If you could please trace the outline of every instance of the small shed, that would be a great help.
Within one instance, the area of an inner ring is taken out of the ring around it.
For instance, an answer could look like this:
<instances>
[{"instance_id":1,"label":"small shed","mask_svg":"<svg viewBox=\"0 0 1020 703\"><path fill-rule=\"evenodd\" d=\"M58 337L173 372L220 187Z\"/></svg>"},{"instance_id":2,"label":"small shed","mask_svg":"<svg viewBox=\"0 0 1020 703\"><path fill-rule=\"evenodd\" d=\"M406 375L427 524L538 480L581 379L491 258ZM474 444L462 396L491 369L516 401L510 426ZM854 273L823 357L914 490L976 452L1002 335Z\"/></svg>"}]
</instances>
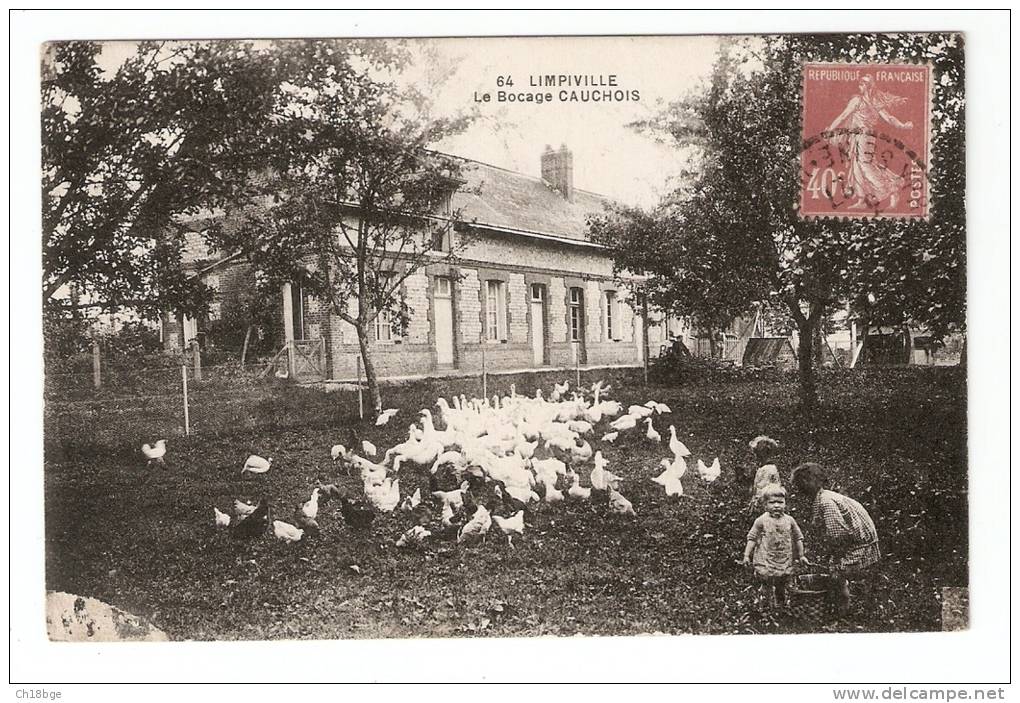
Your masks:
<instances>
[{"instance_id":1,"label":"small shed","mask_svg":"<svg viewBox=\"0 0 1020 703\"><path fill-rule=\"evenodd\" d=\"M789 337L752 337L747 339L741 363L745 366L777 366L787 369L797 368L797 356Z\"/></svg>"}]
</instances>

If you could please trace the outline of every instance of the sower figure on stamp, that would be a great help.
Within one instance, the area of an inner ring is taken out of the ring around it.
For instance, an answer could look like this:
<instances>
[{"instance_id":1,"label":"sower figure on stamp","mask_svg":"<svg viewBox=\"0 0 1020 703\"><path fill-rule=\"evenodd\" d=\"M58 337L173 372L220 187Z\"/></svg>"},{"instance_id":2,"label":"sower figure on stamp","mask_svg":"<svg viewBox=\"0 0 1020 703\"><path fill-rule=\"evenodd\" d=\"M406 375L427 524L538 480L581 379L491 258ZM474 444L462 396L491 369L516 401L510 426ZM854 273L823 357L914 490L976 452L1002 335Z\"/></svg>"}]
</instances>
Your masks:
<instances>
[{"instance_id":1,"label":"sower figure on stamp","mask_svg":"<svg viewBox=\"0 0 1020 703\"><path fill-rule=\"evenodd\" d=\"M873 76L863 75L859 83L859 94L852 97L844 109L828 127L829 133L840 128L841 132L833 140L838 146L846 151L849 165L845 187L845 195L858 199L848 207L855 209L875 207L888 198L891 208L895 208L905 181L904 177L886 168L875 161L875 129L881 120L896 128L908 130L914 126L910 121L902 122L887 112L887 108L905 103L907 99L886 93L875 88Z\"/></svg>"}]
</instances>

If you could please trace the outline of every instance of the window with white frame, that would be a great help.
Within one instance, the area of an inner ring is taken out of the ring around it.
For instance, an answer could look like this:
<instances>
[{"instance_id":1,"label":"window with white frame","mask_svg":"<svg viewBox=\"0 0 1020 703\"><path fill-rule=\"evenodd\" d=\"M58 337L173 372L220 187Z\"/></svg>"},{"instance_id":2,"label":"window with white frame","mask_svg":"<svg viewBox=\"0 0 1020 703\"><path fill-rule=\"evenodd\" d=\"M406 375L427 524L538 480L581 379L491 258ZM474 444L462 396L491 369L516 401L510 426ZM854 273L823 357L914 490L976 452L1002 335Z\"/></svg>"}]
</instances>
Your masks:
<instances>
[{"instance_id":1,"label":"window with white frame","mask_svg":"<svg viewBox=\"0 0 1020 703\"><path fill-rule=\"evenodd\" d=\"M506 327L506 311L505 282L497 280L488 280L486 284L486 297L485 302L486 318L486 339L490 341L507 340Z\"/></svg>"},{"instance_id":2,"label":"window with white frame","mask_svg":"<svg viewBox=\"0 0 1020 703\"><path fill-rule=\"evenodd\" d=\"M375 340L378 342L392 342L394 338L392 327L393 317L389 310L382 310L377 315L374 322L375 330ZM388 288L391 284L393 276L392 274L382 274L380 277L379 286Z\"/></svg>"},{"instance_id":3,"label":"window with white frame","mask_svg":"<svg viewBox=\"0 0 1020 703\"><path fill-rule=\"evenodd\" d=\"M583 337L583 292L581 288L570 288L569 309L570 335L570 341L575 342L581 341Z\"/></svg>"},{"instance_id":4,"label":"window with white frame","mask_svg":"<svg viewBox=\"0 0 1020 703\"><path fill-rule=\"evenodd\" d=\"M617 297L615 291L605 291L605 298L604 327L607 342L618 338L618 318Z\"/></svg>"}]
</instances>

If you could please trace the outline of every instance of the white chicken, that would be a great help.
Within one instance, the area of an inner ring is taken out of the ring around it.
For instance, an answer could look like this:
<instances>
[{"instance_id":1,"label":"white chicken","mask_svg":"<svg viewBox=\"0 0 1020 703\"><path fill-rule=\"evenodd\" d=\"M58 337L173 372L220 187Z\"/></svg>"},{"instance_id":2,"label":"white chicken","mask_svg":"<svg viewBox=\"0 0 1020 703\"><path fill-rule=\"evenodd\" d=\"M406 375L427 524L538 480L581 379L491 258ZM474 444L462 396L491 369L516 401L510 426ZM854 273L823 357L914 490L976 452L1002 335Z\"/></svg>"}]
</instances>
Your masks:
<instances>
[{"instance_id":1,"label":"white chicken","mask_svg":"<svg viewBox=\"0 0 1020 703\"><path fill-rule=\"evenodd\" d=\"M569 391L569 381L560 384L554 384L553 390L550 396L550 402L559 402L564 395Z\"/></svg>"},{"instance_id":2,"label":"white chicken","mask_svg":"<svg viewBox=\"0 0 1020 703\"><path fill-rule=\"evenodd\" d=\"M564 500L564 494L562 491L555 488L555 484L545 483L545 492L544 501L551 504L561 502Z\"/></svg>"},{"instance_id":3,"label":"white chicken","mask_svg":"<svg viewBox=\"0 0 1020 703\"><path fill-rule=\"evenodd\" d=\"M287 543L294 543L300 541L304 534L304 530L298 528L286 522L275 520L273 526L274 535L279 539Z\"/></svg>"},{"instance_id":4,"label":"white chicken","mask_svg":"<svg viewBox=\"0 0 1020 703\"><path fill-rule=\"evenodd\" d=\"M163 439L156 441L154 445L143 444L141 449L143 454L147 459L147 467L154 463L164 465L164 458L166 451L166 441Z\"/></svg>"},{"instance_id":5,"label":"white chicken","mask_svg":"<svg viewBox=\"0 0 1020 703\"><path fill-rule=\"evenodd\" d=\"M611 427L618 432L633 429L637 424L638 419L636 416L629 414L625 414L609 423Z\"/></svg>"},{"instance_id":6,"label":"white chicken","mask_svg":"<svg viewBox=\"0 0 1020 703\"><path fill-rule=\"evenodd\" d=\"M619 431L615 431L604 434L601 440L605 442L611 443L615 442L619 435Z\"/></svg>"},{"instance_id":7,"label":"white chicken","mask_svg":"<svg viewBox=\"0 0 1020 703\"><path fill-rule=\"evenodd\" d=\"M639 405L633 405L628 408L628 414L640 420L645 418L654 412L652 408Z\"/></svg>"},{"instance_id":8,"label":"white chicken","mask_svg":"<svg viewBox=\"0 0 1020 703\"><path fill-rule=\"evenodd\" d=\"M455 513L450 503L445 503L444 501L441 511L441 523L446 527L450 527L452 524L452 519Z\"/></svg>"},{"instance_id":9,"label":"white chicken","mask_svg":"<svg viewBox=\"0 0 1020 703\"><path fill-rule=\"evenodd\" d=\"M235 498L234 507L235 514L239 517L244 517L249 515L256 510L256 506L248 503L243 502Z\"/></svg>"},{"instance_id":10,"label":"white chicken","mask_svg":"<svg viewBox=\"0 0 1020 703\"><path fill-rule=\"evenodd\" d=\"M663 486L667 496L679 496L683 495L683 487L680 479L682 475L679 471L679 464L675 461L672 465L668 459L664 459L659 463L665 470L658 476L651 480ZM679 458L679 462L684 461Z\"/></svg>"},{"instance_id":11,"label":"white chicken","mask_svg":"<svg viewBox=\"0 0 1020 703\"><path fill-rule=\"evenodd\" d=\"M567 423L568 429L578 434L587 434L593 431L593 427L592 423L584 420L572 420Z\"/></svg>"},{"instance_id":12,"label":"white chicken","mask_svg":"<svg viewBox=\"0 0 1020 703\"><path fill-rule=\"evenodd\" d=\"M636 516L632 503L620 493L609 486L609 505L611 512L618 514Z\"/></svg>"},{"instance_id":13,"label":"white chicken","mask_svg":"<svg viewBox=\"0 0 1020 703\"><path fill-rule=\"evenodd\" d=\"M677 438L676 430L674 425L670 425L670 437L669 446L675 457L687 457L691 456L691 452L684 443Z\"/></svg>"},{"instance_id":14,"label":"white chicken","mask_svg":"<svg viewBox=\"0 0 1020 703\"><path fill-rule=\"evenodd\" d=\"M571 481L571 485L567 491L567 496L572 499L579 500L588 500L591 496L591 489L582 487L580 485L580 476L576 473L572 471L568 475L568 477Z\"/></svg>"},{"instance_id":15,"label":"white chicken","mask_svg":"<svg viewBox=\"0 0 1020 703\"><path fill-rule=\"evenodd\" d=\"M476 510L474 515L466 524L462 526L458 533L457 542L459 544L473 537L484 537L491 527L492 521L491 515L488 509L483 505L479 505Z\"/></svg>"},{"instance_id":16,"label":"white chicken","mask_svg":"<svg viewBox=\"0 0 1020 703\"><path fill-rule=\"evenodd\" d=\"M706 466L700 458L697 463L697 469L700 476L706 483L711 483L720 477L721 470L720 459L716 457L711 465Z\"/></svg>"},{"instance_id":17,"label":"white chicken","mask_svg":"<svg viewBox=\"0 0 1020 703\"><path fill-rule=\"evenodd\" d=\"M652 420L651 416L645 419L647 424L646 438L651 441L656 442L656 443L661 442L661 436L659 432L654 429Z\"/></svg>"},{"instance_id":18,"label":"white chicken","mask_svg":"<svg viewBox=\"0 0 1020 703\"><path fill-rule=\"evenodd\" d=\"M242 476L246 473L259 474L263 474L269 471L273 460L271 457L267 459L257 455L250 455L247 459L241 471Z\"/></svg>"},{"instance_id":19,"label":"white chicken","mask_svg":"<svg viewBox=\"0 0 1020 703\"><path fill-rule=\"evenodd\" d=\"M381 412L376 421L375 426L381 426L386 425L392 417L398 413L398 409L387 409Z\"/></svg>"},{"instance_id":20,"label":"white chicken","mask_svg":"<svg viewBox=\"0 0 1020 703\"><path fill-rule=\"evenodd\" d=\"M580 465L585 463L593 457L593 447L586 441L582 441L582 443L578 446L573 447L570 452L571 462L574 465Z\"/></svg>"},{"instance_id":21,"label":"white chicken","mask_svg":"<svg viewBox=\"0 0 1020 703\"><path fill-rule=\"evenodd\" d=\"M366 497L372 505L382 512L391 512L396 508L400 501L399 480L391 477L384 480L381 484L375 485L365 484L365 493Z\"/></svg>"},{"instance_id":22,"label":"white chicken","mask_svg":"<svg viewBox=\"0 0 1020 703\"><path fill-rule=\"evenodd\" d=\"M524 517L524 511L520 510L510 517L506 518L493 514L492 519L503 533L507 535L508 541L508 545L512 548L512 534L523 535L525 526Z\"/></svg>"},{"instance_id":23,"label":"white chicken","mask_svg":"<svg viewBox=\"0 0 1020 703\"><path fill-rule=\"evenodd\" d=\"M594 460L595 466L590 475L590 480L592 488L599 490L605 490L609 487L616 487L621 479L605 469L609 462L604 459L601 450L595 453Z\"/></svg>"},{"instance_id":24,"label":"white chicken","mask_svg":"<svg viewBox=\"0 0 1020 703\"><path fill-rule=\"evenodd\" d=\"M375 457L377 454L377 449L374 444L367 440L363 440L361 445L363 453L369 456Z\"/></svg>"},{"instance_id":25,"label":"white chicken","mask_svg":"<svg viewBox=\"0 0 1020 703\"><path fill-rule=\"evenodd\" d=\"M670 497L678 497L684 495L684 489L680 477L674 473L670 473L663 484L666 495Z\"/></svg>"},{"instance_id":26,"label":"white chicken","mask_svg":"<svg viewBox=\"0 0 1020 703\"><path fill-rule=\"evenodd\" d=\"M401 503L401 509L405 511L413 510L421 504L421 490L419 486L411 496L404 499Z\"/></svg>"},{"instance_id":27,"label":"white chicken","mask_svg":"<svg viewBox=\"0 0 1020 703\"><path fill-rule=\"evenodd\" d=\"M303 516L309 520L315 521L318 515L319 505L320 489L317 487L312 490L310 499L302 504L300 508L300 511Z\"/></svg>"},{"instance_id":28,"label":"white chicken","mask_svg":"<svg viewBox=\"0 0 1020 703\"><path fill-rule=\"evenodd\" d=\"M403 547L412 544L420 544L428 537L433 534L422 525L415 525L403 533L396 543L396 547Z\"/></svg>"},{"instance_id":29,"label":"white chicken","mask_svg":"<svg viewBox=\"0 0 1020 703\"><path fill-rule=\"evenodd\" d=\"M230 515L222 512L214 506L214 518L216 527L227 527L230 525L231 519Z\"/></svg>"},{"instance_id":30,"label":"white chicken","mask_svg":"<svg viewBox=\"0 0 1020 703\"><path fill-rule=\"evenodd\" d=\"M341 444L337 444L332 447L330 452L332 461L335 462L342 458L346 457L347 453L347 449Z\"/></svg>"},{"instance_id":31,"label":"white chicken","mask_svg":"<svg viewBox=\"0 0 1020 703\"><path fill-rule=\"evenodd\" d=\"M448 506L454 510L462 508L464 494L470 485L467 481L463 481L458 489L450 491L443 491L435 490L431 492L432 496L442 502L444 506Z\"/></svg>"}]
</instances>

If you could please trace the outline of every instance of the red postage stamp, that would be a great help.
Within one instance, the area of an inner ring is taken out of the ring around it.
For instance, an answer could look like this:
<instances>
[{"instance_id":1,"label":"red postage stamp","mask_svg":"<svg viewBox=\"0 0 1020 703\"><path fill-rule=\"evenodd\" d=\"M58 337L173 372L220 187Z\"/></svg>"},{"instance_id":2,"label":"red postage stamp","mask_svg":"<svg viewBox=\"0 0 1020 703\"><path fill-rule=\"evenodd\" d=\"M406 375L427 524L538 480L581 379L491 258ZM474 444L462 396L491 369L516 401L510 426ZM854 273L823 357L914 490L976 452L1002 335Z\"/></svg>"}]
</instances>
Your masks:
<instances>
[{"instance_id":1,"label":"red postage stamp","mask_svg":"<svg viewBox=\"0 0 1020 703\"><path fill-rule=\"evenodd\" d=\"M799 212L802 217L868 218L881 217L907 219L928 218L930 205L930 188L928 178L931 107L931 68L923 64L872 64L808 63L803 66L801 182Z\"/></svg>"}]
</instances>

